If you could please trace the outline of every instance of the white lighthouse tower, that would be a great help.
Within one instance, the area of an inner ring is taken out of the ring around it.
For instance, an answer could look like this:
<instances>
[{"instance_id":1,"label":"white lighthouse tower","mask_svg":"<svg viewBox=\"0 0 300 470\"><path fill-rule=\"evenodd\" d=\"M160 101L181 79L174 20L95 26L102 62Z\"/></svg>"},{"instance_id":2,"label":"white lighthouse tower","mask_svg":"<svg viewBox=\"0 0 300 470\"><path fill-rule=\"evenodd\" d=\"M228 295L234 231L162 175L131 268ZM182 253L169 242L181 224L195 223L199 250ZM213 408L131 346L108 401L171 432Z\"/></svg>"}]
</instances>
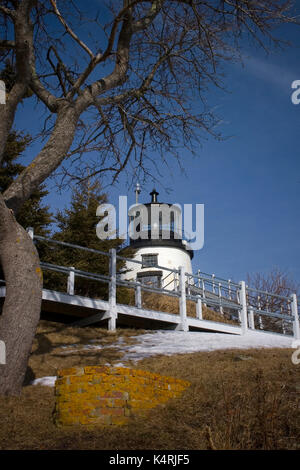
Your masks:
<instances>
[{"instance_id":1,"label":"white lighthouse tower","mask_svg":"<svg viewBox=\"0 0 300 470\"><path fill-rule=\"evenodd\" d=\"M131 280L138 281L149 286L160 287L170 290L175 290L178 286L178 275L162 268L177 269L182 265L186 272L192 274L192 266L193 250L189 248L189 244L182 236L182 215L180 206L167 203L158 202L158 197L159 193L154 189L150 194L151 198L151 202L143 204L138 204L138 195L140 192L140 185L136 186L136 204L129 209L129 227L134 227L130 234L130 247L136 250L133 258L141 263L137 263L126 261L126 272L121 276L125 280Z\"/></svg>"}]
</instances>

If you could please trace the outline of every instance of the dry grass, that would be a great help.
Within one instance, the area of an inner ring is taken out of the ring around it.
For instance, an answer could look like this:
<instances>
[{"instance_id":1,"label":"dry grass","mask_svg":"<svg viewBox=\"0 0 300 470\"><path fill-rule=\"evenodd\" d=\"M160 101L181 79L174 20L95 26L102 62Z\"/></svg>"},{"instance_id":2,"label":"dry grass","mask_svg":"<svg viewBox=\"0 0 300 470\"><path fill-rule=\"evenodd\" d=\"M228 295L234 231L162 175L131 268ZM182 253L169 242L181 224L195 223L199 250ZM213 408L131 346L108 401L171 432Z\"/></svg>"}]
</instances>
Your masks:
<instances>
[{"instance_id":1,"label":"dry grass","mask_svg":"<svg viewBox=\"0 0 300 470\"><path fill-rule=\"evenodd\" d=\"M165 294L159 294L143 291L142 294L142 307L146 309L150 309L179 315L179 299L180 298ZM233 320L229 319L228 316L221 314L203 305L202 309L203 319L218 322L233 324L238 324ZM135 295L133 289L123 288L121 291L122 299L121 303L125 303L129 305L135 305ZM186 303L187 307L187 316L195 318L196 316L196 303L188 299Z\"/></svg>"},{"instance_id":2,"label":"dry grass","mask_svg":"<svg viewBox=\"0 0 300 470\"><path fill-rule=\"evenodd\" d=\"M79 428L59 429L53 424L52 413L54 406L54 395L53 388L37 386L25 386L19 398L0 398L0 449L187 449L300 449L299 408L299 366L293 365L290 358L292 350L273 350L225 351L153 357L139 362L138 367L154 372L181 378L191 382L191 387L178 399L169 402L165 407L152 410L147 418L133 418L127 427L89 430ZM133 342L140 331L130 330L121 330L113 334L99 328L67 328L53 323L41 322L30 360L30 365L36 377L55 374L57 368L83 364L115 363L123 357L111 348L116 340L124 337L124 341ZM64 357L62 345L78 343L82 345L96 338L103 347L100 351L83 354L78 352Z\"/></svg>"}]
</instances>

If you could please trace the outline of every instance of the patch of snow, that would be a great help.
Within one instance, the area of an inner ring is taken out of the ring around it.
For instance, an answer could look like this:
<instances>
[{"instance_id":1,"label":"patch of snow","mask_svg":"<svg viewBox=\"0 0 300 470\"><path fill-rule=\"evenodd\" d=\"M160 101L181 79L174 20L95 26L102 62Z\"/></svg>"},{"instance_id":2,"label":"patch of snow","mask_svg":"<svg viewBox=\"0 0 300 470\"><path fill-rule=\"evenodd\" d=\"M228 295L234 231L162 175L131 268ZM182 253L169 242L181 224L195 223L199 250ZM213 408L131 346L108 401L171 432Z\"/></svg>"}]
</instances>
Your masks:
<instances>
[{"instance_id":1,"label":"patch of snow","mask_svg":"<svg viewBox=\"0 0 300 470\"><path fill-rule=\"evenodd\" d=\"M41 377L43 378L35 379L32 383L31 381L31 385L39 385L51 387L54 387L55 383L55 382L57 378L56 376L47 376L45 377Z\"/></svg>"},{"instance_id":2,"label":"patch of snow","mask_svg":"<svg viewBox=\"0 0 300 470\"><path fill-rule=\"evenodd\" d=\"M120 363L110 364L110 366L117 367L126 367L128 366L124 365L124 363L118 362Z\"/></svg>"},{"instance_id":3,"label":"patch of snow","mask_svg":"<svg viewBox=\"0 0 300 470\"><path fill-rule=\"evenodd\" d=\"M130 360L135 362L154 355L169 355L209 351L231 349L271 348L291 348L292 344L293 338L269 333L250 331L245 335L235 335L219 333L188 332L159 330L155 333L141 335L137 337L137 344L127 345L122 349L125 353L124 361Z\"/></svg>"},{"instance_id":4,"label":"patch of snow","mask_svg":"<svg viewBox=\"0 0 300 470\"><path fill-rule=\"evenodd\" d=\"M286 336L258 331L249 331L244 335L236 335L219 333L191 332L174 331L158 330L158 331L135 336L137 344L123 344L120 340L115 344L109 346L124 352L123 362L130 361L137 362L145 358L157 355L170 355L231 349L293 348L293 337ZM34 380L31 384L36 385L54 386L56 377L51 376ZM84 345L81 350L86 350L101 349L103 346L94 346ZM124 367L123 363L112 364L116 367Z\"/></svg>"}]
</instances>

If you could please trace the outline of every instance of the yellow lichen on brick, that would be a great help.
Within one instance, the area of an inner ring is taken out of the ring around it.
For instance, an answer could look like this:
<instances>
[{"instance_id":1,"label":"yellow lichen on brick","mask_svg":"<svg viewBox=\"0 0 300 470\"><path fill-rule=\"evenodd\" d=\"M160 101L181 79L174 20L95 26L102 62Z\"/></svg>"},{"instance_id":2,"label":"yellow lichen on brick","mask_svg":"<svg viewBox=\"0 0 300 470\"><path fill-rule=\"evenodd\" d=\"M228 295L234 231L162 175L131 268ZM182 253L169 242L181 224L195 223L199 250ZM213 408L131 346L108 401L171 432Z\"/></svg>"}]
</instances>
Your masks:
<instances>
[{"instance_id":1,"label":"yellow lichen on brick","mask_svg":"<svg viewBox=\"0 0 300 470\"><path fill-rule=\"evenodd\" d=\"M188 382L142 370L118 367L112 368L105 366L88 366L84 367L75 367L59 371L55 386L56 405L54 415L57 426L83 425L88 427L93 426L123 425L127 423L129 418L135 413L142 414L156 406L165 404L169 399L178 397L186 387L190 386Z\"/></svg>"}]
</instances>

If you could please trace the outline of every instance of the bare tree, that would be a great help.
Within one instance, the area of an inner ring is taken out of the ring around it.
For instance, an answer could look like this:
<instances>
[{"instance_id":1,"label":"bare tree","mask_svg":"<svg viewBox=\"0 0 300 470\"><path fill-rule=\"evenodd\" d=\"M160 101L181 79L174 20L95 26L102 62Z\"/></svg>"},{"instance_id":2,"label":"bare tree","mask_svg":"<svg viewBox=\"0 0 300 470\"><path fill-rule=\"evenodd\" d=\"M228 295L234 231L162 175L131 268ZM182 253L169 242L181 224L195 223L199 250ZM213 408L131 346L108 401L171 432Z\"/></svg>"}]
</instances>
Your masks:
<instances>
[{"instance_id":1,"label":"bare tree","mask_svg":"<svg viewBox=\"0 0 300 470\"><path fill-rule=\"evenodd\" d=\"M109 0L101 5L99 15L90 9L86 14L71 0L3 0L0 5L1 57L14 65L15 77L5 105L0 105L0 163L7 137L13 124L17 107L31 92L49 114L43 128L44 146L22 173L0 197L0 258L6 281L6 297L0 322L1 339L7 343L7 365L1 366L0 393L19 393L40 312L42 285L38 256L32 243L23 229L16 223L14 215L35 189L60 167L66 177L84 179L87 159L90 171L89 176L101 174L114 181L127 167L133 174L141 168L147 175L149 158L155 166L157 159L165 161L167 156L178 158L182 147L192 150L205 132L213 133L216 120L205 103L206 92L210 84L220 86L220 67L222 62L239 58L239 45L246 36L265 48L278 43L272 31L280 23L295 23L295 19L289 9L293 2L281 0L214 0L210 1L182 0Z\"/></svg>"}]
</instances>

